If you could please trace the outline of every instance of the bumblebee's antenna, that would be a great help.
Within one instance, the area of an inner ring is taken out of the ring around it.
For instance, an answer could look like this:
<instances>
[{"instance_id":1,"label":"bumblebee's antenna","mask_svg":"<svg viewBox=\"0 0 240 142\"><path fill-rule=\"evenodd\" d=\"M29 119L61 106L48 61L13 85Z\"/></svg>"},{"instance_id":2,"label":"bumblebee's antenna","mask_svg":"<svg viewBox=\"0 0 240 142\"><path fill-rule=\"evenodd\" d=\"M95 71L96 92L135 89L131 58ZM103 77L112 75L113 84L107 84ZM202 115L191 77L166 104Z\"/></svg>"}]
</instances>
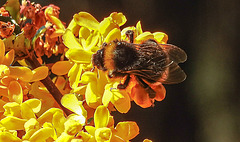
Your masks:
<instances>
[{"instance_id":1,"label":"bumblebee's antenna","mask_svg":"<svg viewBox=\"0 0 240 142\"><path fill-rule=\"evenodd\" d=\"M133 44L134 38L134 31L132 30L127 30L126 33L125 33L128 38L129 38L131 44L132 42Z\"/></svg>"}]
</instances>

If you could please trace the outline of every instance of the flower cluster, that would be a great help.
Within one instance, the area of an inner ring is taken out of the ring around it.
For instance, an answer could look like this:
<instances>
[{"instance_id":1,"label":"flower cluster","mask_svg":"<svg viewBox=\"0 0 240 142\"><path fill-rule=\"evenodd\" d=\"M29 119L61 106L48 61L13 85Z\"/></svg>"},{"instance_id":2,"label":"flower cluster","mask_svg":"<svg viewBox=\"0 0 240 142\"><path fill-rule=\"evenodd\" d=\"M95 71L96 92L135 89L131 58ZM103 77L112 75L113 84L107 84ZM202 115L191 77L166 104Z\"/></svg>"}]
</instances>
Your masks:
<instances>
[{"instance_id":1,"label":"flower cluster","mask_svg":"<svg viewBox=\"0 0 240 142\"><path fill-rule=\"evenodd\" d=\"M6 4L0 8L0 141L60 141L104 142L102 141L114 142L128 142L139 134L139 128L135 121L125 121L114 124L114 119L110 112L117 111L121 113L126 113L130 110L132 101L144 108L152 106L155 100L160 101L164 99L166 92L164 87L161 83L157 83L150 85L157 95L153 98L150 98L146 91L135 81L133 75L132 80L126 89L117 89L118 84L125 78L109 79L106 72L97 69L93 69L92 59L92 55L99 50L104 42L108 43L114 40L125 41L129 40L125 33L129 30L134 31L134 43L141 43L149 39L155 39L158 43L165 44L168 39L167 34L160 32L143 32L140 21L134 26L122 28L127 20L123 13L114 12L100 22L87 12L80 12L74 15L72 20L67 27L59 18L60 8L52 4L47 6L42 7L40 4L32 3L28 0L22 0L21 4L16 0L7 0ZM43 60L42 56L55 57L60 54L60 60L54 64L48 64L48 61ZM144 142L151 142L151 140L145 139ZM55 77L50 78L50 75Z\"/></svg>"},{"instance_id":2,"label":"flower cluster","mask_svg":"<svg viewBox=\"0 0 240 142\"><path fill-rule=\"evenodd\" d=\"M121 40L128 40L125 33L129 30L134 30L134 43L140 43L149 39L154 39L162 44L166 43L168 38L166 34L161 32L149 33L151 32L143 32L140 22L137 23L136 27L127 27L122 30L120 28L126 21L126 17L121 13L114 12L110 14L110 16L99 22L90 14L86 12L81 12L74 15L73 19L67 28L66 32L63 35L63 42L69 49L65 54L69 61L60 61L55 64L52 68L53 73L60 75L68 73L70 84L73 89L73 93L83 94L89 107L95 108L102 104L108 106L111 102L118 111L123 113L127 113L130 108L130 101L133 100L139 105L144 108L152 106L154 100L160 101L164 99L165 95L165 89L160 82L155 84L153 90L156 90L157 94L155 98L150 98L143 88L138 84L134 84L134 80L130 86L127 90L123 90L113 89L111 88L116 88L120 81L116 79L114 80L109 80L105 73L99 70L94 72L91 71L92 67L91 57L93 53L100 49L102 44L105 42L109 42L116 39ZM59 68L64 68L65 66L65 70L60 71Z\"/></svg>"}]
</instances>

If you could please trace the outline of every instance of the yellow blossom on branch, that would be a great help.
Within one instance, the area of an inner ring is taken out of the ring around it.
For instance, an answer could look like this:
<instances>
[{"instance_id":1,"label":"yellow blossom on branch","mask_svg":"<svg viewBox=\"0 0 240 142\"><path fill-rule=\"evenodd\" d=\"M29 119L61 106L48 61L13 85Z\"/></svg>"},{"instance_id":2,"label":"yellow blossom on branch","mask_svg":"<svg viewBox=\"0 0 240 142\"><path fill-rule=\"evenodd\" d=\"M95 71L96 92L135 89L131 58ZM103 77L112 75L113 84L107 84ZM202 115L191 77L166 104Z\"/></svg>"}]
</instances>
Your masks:
<instances>
[{"instance_id":1,"label":"yellow blossom on branch","mask_svg":"<svg viewBox=\"0 0 240 142\"><path fill-rule=\"evenodd\" d=\"M95 127L91 126L85 126L85 128L90 135L92 136L91 139L95 139L98 142L102 141L117 142L128 141L132 139L137 135L139 134L139 129L138 125L134 122L129 121L125 122L119 122L114 128L114 125L112 117L111 117L108 109L104 106L99 106L96 110L94 114L94 121Z\"/></svg>"},{"instance_id":2,"label":"yellow blossom on branch","mask_svg":"<svg viewBox=\"0 0 240 142\"><path fill-rule=\"evenodd\" d=\"M111 112L116 110L121 113L126 113L131 109L131 100L143 108L151 107L155 101L162 101L165 97L166 91L161 82L151 83L145 82L156 93L150 97L150 96L137 80L136 76L130 74L131 81L126 85L126 89L118 89L120 83L121 85L128 77L119 77L117 78L109 76L107 71L103 71L93 66L93 58L104 45L110 44L114 41L119 41L132 43L137 46L149 39L153 39L159 44L166 44L168 39L167 33L159 32L155 32L143 31L140 21L134 26L122 28L127 20L124 14L120 12L114 12L100 21L87 12L80 12L74 15L68 26L59 19L60 8L52 4L43 7L39 4L30 2L30 0L22 0L22 5L16 0L7 0L7 4L0 9L0 50L0 141L52 141L63 142L68 141L101 142L105 141L114 142L128 142L139 134L139 128L136 122L132 121L127 121L119 122L115 125ZM55 57L52 55L60 55L60 60L54 64L42 59L45 54L49 58ZM134 32L133 39L127 34L130 30ZM145 138L144 142L153 142ZM52 78L52 73L56 75Z\"/></svg>"},{"instance_id":3,"label":"yellow blossom on branch","mask_svg":"<svg viewBox=\"0 0 240 142\"><path fill-rule=\"evenodd\" d=\"M0 40L0 86L0 90L2 97L1 102L2 102L0 107L2 108L3 105L7 102L12 101L10 102L15 102L21 104L23 100L25 95L29 92L30 88L30 82L37 81L41 80L47 77L48 73L48 68L44 66L42 66L33 70L28 69L30 68L19 66L10 66L14 59L14 49L10 50L5 56L5 46L2 40Z\"/></svg>"}]
</instances>

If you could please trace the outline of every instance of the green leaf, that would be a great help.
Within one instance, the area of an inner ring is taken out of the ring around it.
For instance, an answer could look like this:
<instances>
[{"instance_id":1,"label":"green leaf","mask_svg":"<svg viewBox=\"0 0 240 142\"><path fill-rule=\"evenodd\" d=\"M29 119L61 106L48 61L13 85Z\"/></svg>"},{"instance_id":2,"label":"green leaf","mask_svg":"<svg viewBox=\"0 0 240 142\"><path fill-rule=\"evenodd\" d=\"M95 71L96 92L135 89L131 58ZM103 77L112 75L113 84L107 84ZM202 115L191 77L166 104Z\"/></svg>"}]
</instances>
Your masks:
<instances>
[{"instance_id":1,"label":"green leaf","mask_svg":"<svg viewBox=\"0 0 240 142\"><path fill-rule=\"evenodd\" d=\"M5 9L9 12L13 19L18 22L20 18L20 5L19 0L7 0L6 4L4 5Z\"/></svg>"}]
</instances>

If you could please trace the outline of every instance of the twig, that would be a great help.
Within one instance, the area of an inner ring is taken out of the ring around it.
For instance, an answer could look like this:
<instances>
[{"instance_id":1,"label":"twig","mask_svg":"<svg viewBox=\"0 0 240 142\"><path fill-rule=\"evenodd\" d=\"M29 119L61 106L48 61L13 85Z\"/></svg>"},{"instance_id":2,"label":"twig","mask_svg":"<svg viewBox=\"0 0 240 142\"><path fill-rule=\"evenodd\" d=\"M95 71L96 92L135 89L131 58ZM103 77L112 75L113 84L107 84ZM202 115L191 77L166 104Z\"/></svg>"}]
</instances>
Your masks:
<instances>
[{"instance_id":1,"label":"twig","mask_svg":"<svg viewBox=\"0 0 240 142\"><path fill-rule=\"evenodd\" d=\"M41 80L41 81L50 93L54 98L59 105L65 113L66 115L70 115L72 112L64 107L63 105L62 107L61 100L61 99L63 95L61 93L52 81L50 77L48 75L45 79ZM41 65L38 61L35 55L33 53L32 56L31 56L25 59L29 62L29 63L33 69L34 69L41 66Z\"/></svg>"}]
</instances>

